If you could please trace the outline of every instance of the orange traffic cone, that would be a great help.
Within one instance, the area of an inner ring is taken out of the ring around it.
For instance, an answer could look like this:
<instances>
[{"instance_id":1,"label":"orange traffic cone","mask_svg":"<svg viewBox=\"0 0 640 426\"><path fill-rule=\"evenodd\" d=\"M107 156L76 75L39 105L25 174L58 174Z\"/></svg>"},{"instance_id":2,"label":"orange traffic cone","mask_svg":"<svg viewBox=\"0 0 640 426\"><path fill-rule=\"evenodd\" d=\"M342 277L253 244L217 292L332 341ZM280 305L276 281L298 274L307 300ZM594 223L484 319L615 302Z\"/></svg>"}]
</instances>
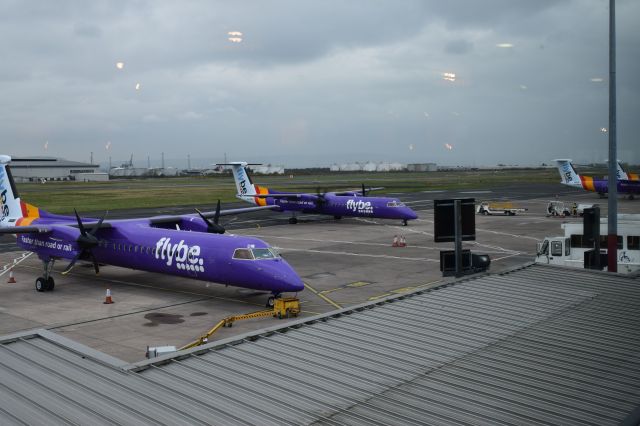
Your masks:
<instances>
[{"instance_id":1,"label":"orange traffic cone","mask_svg":"<svg viewBox=\"0 0 640 426\"><path fill-rule=\"evenodd\" d=\"M406 240L404 236L405 235L401 235L400 237L399 244L398 242L399 247L404 247L408 244L406 244Z\"/></svg>"},{"instance_id":2,"label":"orange traffic cone","mask_svg":"<svg viewBox=\"0 0 640 426\"><path fill-rule=\"evenodd\" d=\"M110 289L108 289L107 288L106 293L105 302L104 300L103 304L110 304L114 303L112 299Z\"/></svg>"},{"instance_id":3,"label":"orange traffic cone","mask_svg":"<svg viewBox=\"0 0 640 426\"><path fill-rule=\"evenodd\" d=\"M399 246L398 237L396 234L393 239L392 247L397 247Z\"/></svg>"},{"instance_id":4,"label":"orange traffic cone","mask_svg":"<svg viewBox=\"0 0 640 426\"><path fill-rule=\"evenodd\" d=\"M9 273L9 277L7 283L16 283L16 281L13 274L13 268L11 268Z\"/></svg>"}]
</instances>

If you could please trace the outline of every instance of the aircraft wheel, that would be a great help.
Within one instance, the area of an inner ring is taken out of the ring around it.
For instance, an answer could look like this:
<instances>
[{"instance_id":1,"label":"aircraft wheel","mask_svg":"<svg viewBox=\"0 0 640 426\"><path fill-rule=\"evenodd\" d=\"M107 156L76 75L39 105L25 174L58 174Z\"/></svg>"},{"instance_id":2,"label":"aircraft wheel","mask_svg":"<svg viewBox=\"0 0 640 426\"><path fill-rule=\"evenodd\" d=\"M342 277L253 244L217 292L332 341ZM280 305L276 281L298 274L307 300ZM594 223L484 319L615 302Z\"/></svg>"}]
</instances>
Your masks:
<instances>
[{"instance_id":1,"label":"aircraft wheel","mask_svg":"<svg viewBox=\"0 0 640 426\"><path fill-rule=\"evenodd\" d=\"M55 283L53 277L49 277L47 280L47 286L46 291L53 291L55 286Z\"/></svg>"},{"instance_id":2,"label":"aircraft wheel","mask_svg":"<svg viewBox=\"0 0 640 426\"><path fill-rule=\"evenodd\" d=\"M406 219L404 219L402 223L403 226L408 226L408 223Z\"/></svg>"},{"instance_id":3,"label":"aircraft wheel","mask_svg":"<svg viewBox=\"0 0 640 426\"><path fill-rule=\"evenodd\" d=\"M343 219L342 218L342 216L338 215L334 215L334 219L337 220Z\"/></svg>"},{"instance_id":4,"label":"aircraft wheel","mask_svg":"<svg viewBox=\"0 0 640 426\"><path fill-rule=\"evenodd\" d=\"M269 308L273 308L275 303L275 298L274 296L270 296L267 300L266 307Z\"/></svg>"},{"instance_id":5,"label":"aircraft wheel","mask_svg":"<svg viewBox=\"0 0 640 426\"><path fill-rule=\"evenodd\" d=\"M292 224L297 224L298 221L296 217L292 217L290 218L289 219L289 223Z\"/></svg>"},{"instance_id":6,"label":"aircraft wheel","mask_svg":"<svg viewBox=\"0 0 640 426\"><path fill-rule=\"evenodd\" d=\"M487 211L486 210L482 210L482 215L486 216L487 215Z\"/></svg>"},{"instance_id":7,"label":"aircraft wheel","mask_svg":"<svg viewBox=\"0 0 640 426\"><path fill-rule=\"evenodd\" d=\"M46 280L42 277L38 277L40 278L37 278L35 283L35 287L38 292L43 292L47 290L48 284Z\"/></svg>"}]
</instances>

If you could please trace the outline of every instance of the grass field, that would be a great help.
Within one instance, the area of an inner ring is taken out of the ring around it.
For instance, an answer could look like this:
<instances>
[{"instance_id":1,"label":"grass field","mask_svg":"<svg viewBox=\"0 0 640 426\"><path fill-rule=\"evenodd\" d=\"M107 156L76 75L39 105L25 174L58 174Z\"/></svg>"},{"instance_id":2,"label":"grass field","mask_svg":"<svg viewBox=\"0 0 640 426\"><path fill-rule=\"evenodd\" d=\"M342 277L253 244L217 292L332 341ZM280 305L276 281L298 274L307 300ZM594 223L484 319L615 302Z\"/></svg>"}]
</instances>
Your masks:
<instances>
[{"instance_id":1,"label":"grass field","mask_svg":"<svg viewBox=\"0 0 640 426\"><path fill-rule=\"evenodd\" d=\"M18 190L23 200L54 213L71 213L74 207L86 211L93 211L176 206L196 206L215 203L218 198L223 202L237 201L235 185L230 175L208 177L166 178L114 180L107 182L70 182L24 183L18 184ZM473 170L438 172L349 173L286 176L254 176L254 183L281 191L322 192L333 190L358 189L363 183L368 187L385 187L379 194L448 189L483 189L521 183L559 183L558 171L554 169Z\"/></svg>"}]
</instances>

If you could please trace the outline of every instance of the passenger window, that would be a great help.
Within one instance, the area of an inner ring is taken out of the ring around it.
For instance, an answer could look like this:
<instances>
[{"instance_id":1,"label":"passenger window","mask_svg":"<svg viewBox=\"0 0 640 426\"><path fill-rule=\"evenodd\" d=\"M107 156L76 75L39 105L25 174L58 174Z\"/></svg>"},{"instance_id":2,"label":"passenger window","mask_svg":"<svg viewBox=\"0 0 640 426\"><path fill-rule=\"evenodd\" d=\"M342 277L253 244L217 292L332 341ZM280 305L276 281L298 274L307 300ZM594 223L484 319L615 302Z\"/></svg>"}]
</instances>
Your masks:
<instances>
[{"instance_id":1,"label":"passenger window","mask_svg":"<svg viewBox=\"0 0 640 426\"><path fill-rule=\"evenodd\" d=\"M236 259L252 260L254 258L250 249L242 248L241 249L237 249L234 251L233 258Z\"/></svg>"},{"instance_id":2,"label":"passenger window","mask_svg":"<svg viewBox=\"0 0 640 426\"><path fill-rule=\"evenodd\" d=\"M608 237L606 234L605 236L601 236L600 239L601 249L607 249L608 247ZM617 238L617 249L621 250L623 247L623 240L622 236L618 235Z\"/></svg>"},{"instance_id":3,"label":"passenger window","mask_svg":"<svg viewBox=\"0 0 640 426\"><path fill-rule=\"evenodd\" d=\"M595 244L585 241L582 234L574 234L572 235L571 236L571 246L577 248L593 248Z\"/></svg>"},{"instance_id":4,"label":"passenger window","mask_svg":"<svg viewBox=\"0 0 640 426\"><path fill-rule=\"evenodd\" d=\"M562 242L560 241L552 241L551 244L551 255L554 256L562 256L563 251L562 248Z\"/></svg>"},{"instance_id":5,"label":"passenger window","mask_svg":"<svg viewBox=\"0 0 640 426\"><path fill-rule=\"evenodd\" d=\"M639 250L640 248L640 236L627 236L627 249L630 250Z\"/></svg>"}]
</instances>

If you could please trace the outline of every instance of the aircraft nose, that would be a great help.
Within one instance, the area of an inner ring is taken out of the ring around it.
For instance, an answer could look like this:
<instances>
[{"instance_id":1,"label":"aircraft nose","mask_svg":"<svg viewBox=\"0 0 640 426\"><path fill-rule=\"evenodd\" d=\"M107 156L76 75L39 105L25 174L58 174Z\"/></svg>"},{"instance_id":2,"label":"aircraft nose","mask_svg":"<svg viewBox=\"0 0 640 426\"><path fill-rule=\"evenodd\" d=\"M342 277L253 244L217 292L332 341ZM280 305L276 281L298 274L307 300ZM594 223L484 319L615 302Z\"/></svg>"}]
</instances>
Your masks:
<instances>
[{"instance_id":1,"label":"aircraft nose","mask_svg":"<svg viewBox=\"0 0 640 426\"><path fill-rule=\"evenodd\" d=\"M414 220L418 218L417 214L410 208L406 208L405 212L405 219L408 220Z\"/></svg>"},{"instance_id":2,"label":"aircraft nose","mask_svg":"<svg viewBox=\"0 0 640 426\"><path fill-rule=\"evenodd\" d=\"M269 261L269 264L264 264L263 271L267 273L265 278L269 281L268 285L272 290L280 292L296 292L304 290L304 284L302 280L291 266L284 259L278 259L273 261Z\"/></svg>"}]
</instances>

